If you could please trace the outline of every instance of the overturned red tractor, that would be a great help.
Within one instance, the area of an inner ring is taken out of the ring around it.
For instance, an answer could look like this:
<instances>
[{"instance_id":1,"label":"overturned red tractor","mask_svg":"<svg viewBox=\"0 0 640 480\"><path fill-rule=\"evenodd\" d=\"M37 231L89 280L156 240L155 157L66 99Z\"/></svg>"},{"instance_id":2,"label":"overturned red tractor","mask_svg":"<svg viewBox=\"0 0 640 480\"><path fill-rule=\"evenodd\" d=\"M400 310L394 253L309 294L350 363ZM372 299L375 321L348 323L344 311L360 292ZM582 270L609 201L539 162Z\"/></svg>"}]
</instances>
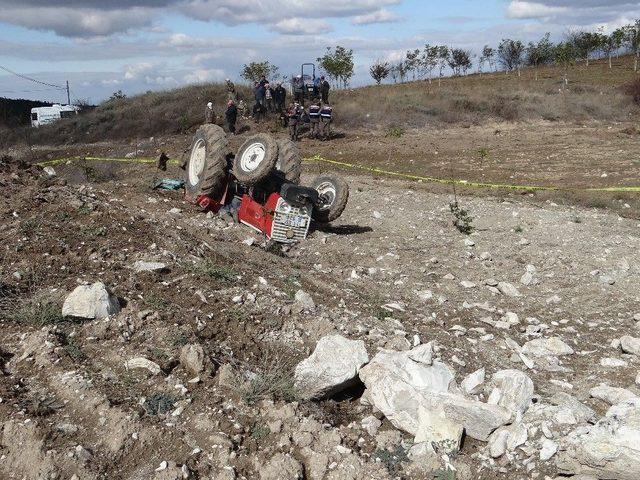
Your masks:
<instances>
[{"instance_id":1,"label":"overturned red tractor","mask_svg":"<svg viewBox=\"0 0 640 480\"><path fill-rule=\"evenodd\" d=\"M284 243L294 243L306 238L313 220L319 223L327 223L335 220L344 212L349 194L348 184L342 179L334 176L319 176L307 187L299 184L302 164L302 159L298 147L289 139L276 139L267 134L257 134L248 138L235 155L229 153L228 141L223 129L216 125L203 125L196 132L185 169L185 199L215 213L226 208L241 222L265 234L269 240Z\"/></svg>"}]
</instances>

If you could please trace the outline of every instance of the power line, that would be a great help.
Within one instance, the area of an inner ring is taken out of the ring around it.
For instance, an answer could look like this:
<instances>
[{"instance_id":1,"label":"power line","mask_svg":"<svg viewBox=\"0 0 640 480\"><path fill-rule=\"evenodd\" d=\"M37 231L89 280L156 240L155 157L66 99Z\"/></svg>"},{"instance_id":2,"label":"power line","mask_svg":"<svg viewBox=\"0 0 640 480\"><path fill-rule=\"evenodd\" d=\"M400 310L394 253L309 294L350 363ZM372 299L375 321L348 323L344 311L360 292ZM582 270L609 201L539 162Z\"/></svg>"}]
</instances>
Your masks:
<instances>
[{"instance_id":1,"label":"power line","mask_svg":"<svg viewBox=\"0 0 640 480\"><path fill-rule=\"evenodd\" d=\"M26 93L47 92L51 92L55 91L56 92L60 91L60 89L56 88L55 89L51 88L47 89L43 89L23 90L0 90L0 93Z\"/></svg>"},{"instance_id":2,"label":"power line","mask_svg":"<svg viewBox=\"0 0 640 480\"><path fill-rule=\"evenodd\" d=\"M65 87L48 83L40 81L36 79L15 72L1 65L0 64L0 69L5 71L20 78L40 84L51 87L53 87L60 90L66 90L67 87Z\"/></svg>"}]
</instances>

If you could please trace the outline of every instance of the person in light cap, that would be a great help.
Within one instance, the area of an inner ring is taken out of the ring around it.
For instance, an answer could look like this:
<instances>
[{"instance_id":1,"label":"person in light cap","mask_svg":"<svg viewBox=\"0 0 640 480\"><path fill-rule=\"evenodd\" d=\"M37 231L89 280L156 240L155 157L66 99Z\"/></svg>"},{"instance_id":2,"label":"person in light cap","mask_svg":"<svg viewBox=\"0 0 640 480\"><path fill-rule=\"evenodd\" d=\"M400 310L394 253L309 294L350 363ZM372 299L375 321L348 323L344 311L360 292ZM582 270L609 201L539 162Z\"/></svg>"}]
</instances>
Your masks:
<instances>
[{"instance_id":1,"label":"person in light cap","mask_svg":"<svg viewBox=\"0 0 640 480\"><path fill-rule=\"evenodd\" d=\"M210 124L214 123L215 118L215 114L213 110L213 106L212 102L208 102L205 111L205 124Z\"/></svg>"}]
</instances>

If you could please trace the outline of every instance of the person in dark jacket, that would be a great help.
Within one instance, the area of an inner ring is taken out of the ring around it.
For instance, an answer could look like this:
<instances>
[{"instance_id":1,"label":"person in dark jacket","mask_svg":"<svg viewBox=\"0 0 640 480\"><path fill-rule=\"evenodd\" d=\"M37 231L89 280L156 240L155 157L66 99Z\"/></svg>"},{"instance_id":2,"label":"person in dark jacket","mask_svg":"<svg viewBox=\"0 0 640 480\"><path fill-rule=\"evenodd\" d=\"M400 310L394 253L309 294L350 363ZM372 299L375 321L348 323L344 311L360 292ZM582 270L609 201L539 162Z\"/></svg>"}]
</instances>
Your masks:
<instances>
[{"instance_id":1,"label":"person in dark jacket","mask_svg":"<svg viewBox=\"0 0 640 480\"><path fill-rule=\"evenodd\" d=\"M226 122L230 133L234 135L236 134L236 125L238 110L233 100L229 100L225 114Z\"/></svg>"},{"instance_id":2,"label":"person in dark jacket","mask_svg":"<svg viewBox=\"0 0 640 480\"><path fill-rule=\"evenodd\" d=\"M264 87L265 85L269 83L269 81L267 80L265 75L262 75L261 80L260 78L259 84Z\"/></svg>"},{"instance_id":3,"label":"person in dark jacket","mask_svg":"<svg viewBox=\"0 0 640 480\"><path fill-rule=\"evenodd\" d=\"M310 138L320 138L321 133L320 124L320 118L321 106L319 102L315 101L309 105L308 110L308 114L310 122Z\"/></svg>"},{"instance_id":4,"label":"person in dark jacket","mask_svg":"<svg viewBox=\"0 0 640 480\"><path fill-rule=\"evenodd\" d=\"M329 95L330 85L328 81L326 80L324 76L321 76L320 90L321 94L321 100L323 104L328 104L329 102Z\"/></svg>"},{"instance_id":5,"label":"person in dark jacket","mask_svg":"<svg viewBox=\"0 0 640 480\"><path fill-rule=\"evenodd\" d=\"M293 86L294 100L299 103L302 104L304 100L304 82L301 76L296 76L293 81Z\"/></svg>"},{"instance_id":6,"label":"person in dark jacket","mask_svg":"<svg viewBox=\"0 0 640 480\"><path fill-rule=\"evenodd\" d=\"M320 115L319 132L321 140L328 140L331 135L331 124L332 120L333 110L331 106L327 104L322 104L320 111Z\"/></svg>"},{"instance_id":7,"label":"person in dark jacket","mask_svg":"<svg viewBox=\"0 0 640 480\"><path fill-rule=\"evenodd\" d=\"M289 126L290 138L293 142L298 140L299 123L301 122L302 115L304 111L302 106L298 102L294 102L296 103L290 105L289 109L287 111L288 122Z\"/></svg>"},{"instance_id":8,"label":"person in dark jacket","mask_svg":"<svg viewBox=\"0 0 640 480\"><path fill-rule=\"evenodd\" d=\"M256 82L254 88L255 103L253 111L254 117L257 122L264 116L266 110L265 105L265 98L266 92L265 87L258 82Z\"/></svg>"},{"instance_id":9,"label":"person in dark jacket","mask_svg":"<svg viewBox=\"0 0 640 480\"><path fill-rule=\"evenodd\" d=\"M276 110L278 113L282 113L285 109L286 100L286 96L287 92L280 82L279 82L273 92Z\"/></svg>"}]
</instances>

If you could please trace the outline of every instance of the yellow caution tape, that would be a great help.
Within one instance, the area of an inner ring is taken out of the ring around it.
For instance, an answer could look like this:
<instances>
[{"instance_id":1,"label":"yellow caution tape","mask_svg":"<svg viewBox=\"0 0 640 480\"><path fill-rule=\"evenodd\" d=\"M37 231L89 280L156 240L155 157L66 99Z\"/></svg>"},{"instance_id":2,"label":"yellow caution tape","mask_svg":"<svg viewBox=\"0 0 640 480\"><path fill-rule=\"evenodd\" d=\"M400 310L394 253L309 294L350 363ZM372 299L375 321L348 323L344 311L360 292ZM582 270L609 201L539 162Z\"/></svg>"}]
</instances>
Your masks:
<instances>
[{"instance_id":1,"label":"yellow caution tape","mask_svg":"<svg viewBox=\"0 0 640 480\"><path fill-rule=\"evenodd\" d=\"M104 161L108 162L131 163L149 164L157 162L158 159L137 157L135 158L122 158L100 157L83 157L79 156L77 157L70 157L51 160L37 163L36 165L42 167L53 166L80 161ZM170 160L166 163L173 165L178 165L181 163L175 160Z\"/></svg>"},{"instance_id":2,"label":"yellow caution tape","mask_svg":"<svg viewBox=\"0 0 640 480\"><path fill-rule=\"evenodd\" d=\"M321 162L331 164L378 174L386 175L408 179L421 181L451 185L459 185L467 187L495 189L527 190L530 191L579 191L602 192L631 192L640 193L640 186L602 187L587 188L546 186L521 185L499 184L475 182L457 179L448 179L410 174L392 171L371 167L326 159L318 155L305 160Z\"/></svg>"},{"instance_id":3,"label":"yellow caution tape","mask_svg":"<svg viewBox=\"0 0 640 480\"><path fill-rule=\"evenodd\" d=\"M598 187L589 188L569 187L522 185L498 184L468 181L457 179L448 179L397 172L383 169L327 159L317 155L306 159L305 160L325 163L382 175L386 175L411 180L450 185L460 185L465 187L495 189L502 189L532 191L573 191L596 192L617 192L640 193L640 186ZM136 158L81 157L70 157L40 162L35 165L42 167L53 166L79 161L98 161L149 164L155 163L157 159L140 157ZM167 164L180 165L179 161L171 160Z\"/></svg>"}]
</instances>

